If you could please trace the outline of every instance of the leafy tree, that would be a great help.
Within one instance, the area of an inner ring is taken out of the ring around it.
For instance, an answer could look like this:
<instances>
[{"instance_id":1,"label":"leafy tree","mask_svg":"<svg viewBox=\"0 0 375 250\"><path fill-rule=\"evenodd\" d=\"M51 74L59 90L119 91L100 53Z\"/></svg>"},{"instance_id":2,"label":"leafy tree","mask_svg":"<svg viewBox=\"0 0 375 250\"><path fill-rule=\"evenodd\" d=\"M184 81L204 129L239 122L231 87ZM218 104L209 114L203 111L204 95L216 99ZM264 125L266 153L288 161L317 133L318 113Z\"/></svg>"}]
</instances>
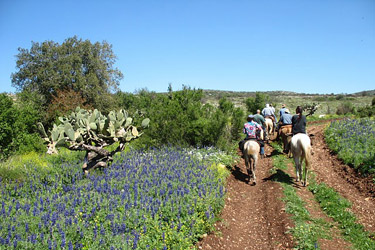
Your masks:
<instances>
[{"instance_id":1,"label":"leafy tree","mask_svg":"<svg viewBox=\"0 0 375 250\"><path fill-rule=\"evenodd\" d=\"M112 46L105 41L101 43L97 42L93 44L88 40L79 39L75 36L67 39L61 44L51 41L46 41L41 43L33 42L30 50L19 47L18 52L16 66L18 71L12 74L12 85L21 91L27 91L37 93L40 97L42 107L48 106L57 94L59 90L72 90L80 94L90 104L98 108L102 108L101 105L107 102L102 102L105 95L113 90L116 90L123 75L117 68L112 68L117 58L112 51Z\"/></svg>"},{"instance_id":2,"label":"leafy tree","mask_svg":"<svg viewBox=\"0 0 375 250\"><path fill-rule=\"evenodd\" d=\"M259 92L256 92L256 94L255 98L253 97L251 97L245 100L245 102L248 112L255 114L257 110L258 109L262 110L265 106L266 102L269 98L269 97L267 94Z\"/></svg>"},{"instance_id":3,"label":"leafy tree","mask_svg":"<svg viewBox=\"0 0 375 250\"><path fill-rule=\"evenodd\" d=\"M36 123L40 117L38 110L31 104L26 102L19 103L15 103L10 97L5 94L0 94L0 160L6 159L9 156L16 153L16 152L21 153L32 151L41 151L44 149L43 142L40 138L37 132Z\"/></svg>"},{"instance_id":4,"label":"leafy tree","mask_svg":"<svg viewBox=\"0 0 375 250\"><path fill-rule=\"evenodd\" d=\"M15 110L13 106L13 103L10 97L9 97L5 94L0 94L0 159L4 158L8 155L11 148L10 146L12 142L12 137L13 131L12 126L16 120L15 115Z\"/></svg>"},{"instance_id":5,"label":"leafy tree","mask_svg":"<svg viewBox=\"0 0 375 250\"><path fill-rule=\"evenodd\" d=\"M224 97L219 100L219 108L222 112L226 114L232 111L233 111L234 107L234 104L228 100Z\"/></svg>"},{"instance_id":6,"label":"leafy tree","mask_svg":"<svg viewBox=\"0 0 375 250\"><path fill-rule=\"evenodd\" d=\"M88 110L93 109L90 105L85 105L86 101L80 94L76 92L71 89L67 90L57 90L57 92L56 96L52 96L53 99L48 107L46 116L48 123L52 122L58 117L64 116L70 113L75 110L78 106L84 109Z\"/></svg>"},{"instance_id":7,"label":"leafy tree","mask_svg":"<svg viewBox=\"0 0 375 250\"><path fill-rule=\"evenodd\" d=\"M244 113L242 109L238 107L236 108L232 102L228 100L224 97L219 100L219 108L224 114L227 118L227 123L230 133L229 132L230 137L226 139L230 140L238 140L240 137L240 132L242 128L245 121L244 117Z\"/></svg>"}]
</instances>

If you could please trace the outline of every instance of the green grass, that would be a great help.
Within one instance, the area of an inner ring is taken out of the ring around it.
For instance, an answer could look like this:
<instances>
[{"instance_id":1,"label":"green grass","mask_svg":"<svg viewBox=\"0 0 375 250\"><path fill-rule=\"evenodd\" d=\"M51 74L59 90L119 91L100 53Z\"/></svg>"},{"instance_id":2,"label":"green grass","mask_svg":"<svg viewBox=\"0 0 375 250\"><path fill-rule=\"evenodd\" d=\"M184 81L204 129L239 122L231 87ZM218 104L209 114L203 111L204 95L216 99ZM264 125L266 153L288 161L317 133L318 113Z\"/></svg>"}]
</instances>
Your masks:
<instances>
[{"instance_id":1,"label":"green grass","mask_svg":"<svg viewBox=\"0 0 375 250\"><path fill-rule=\"evenodd\" d=\"M308 189L313 193L315 198L319 203L323 211L330 217L339 224L342 234L347 241L351 242L356 249L375 249L375 244L374 235L366 231L362 225L356 222L357 220L354 214L348 211L351 206L350 202L338 194L335 190L323 183L317 184L313 178Z\"/></svg>"},{"instance_id":2,"label":"green grass","mask_svg":"<svg viewBox=\"0 0 375 250\"><path fill-rule=\"evenodd\" d=\"M58 155L49 155L45 153L41 154L34 152L30 152L25 154L12 156L6 161L0 163L0 177L4 180L15 180L22 181L26 179L28 174L37 172L41 174L47 174L52 171L56 172L60 171L61 164L66 163L77 163L83 160L85 152L73 151L63 148L61 148Z\"/></svg>"}]
</instances>

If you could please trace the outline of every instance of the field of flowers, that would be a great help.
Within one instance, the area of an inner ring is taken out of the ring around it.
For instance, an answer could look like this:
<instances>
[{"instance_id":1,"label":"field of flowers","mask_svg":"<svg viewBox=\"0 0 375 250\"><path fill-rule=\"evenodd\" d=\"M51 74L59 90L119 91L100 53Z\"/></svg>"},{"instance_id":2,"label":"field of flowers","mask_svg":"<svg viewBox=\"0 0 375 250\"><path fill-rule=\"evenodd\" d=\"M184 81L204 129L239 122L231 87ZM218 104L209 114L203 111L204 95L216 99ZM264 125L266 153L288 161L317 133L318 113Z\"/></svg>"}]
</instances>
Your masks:
<instances>
[{"instance_id":1,"label":"field of flowers","mask_svg":"<svg viewBox=\"0 0 375 250\"><path fill-rule=\"evenodd\" d=\"M225 193L224 182L229 171L217 164L216 155L212 150L189 151L185 149L165 149L149 151L147 153L132 151L122 155L111 167L84 177L80 165L68 164L61 166L61 174L51 174L43 177L37 174L29 175L26 181L21 183L0 181L0 214L1 218L0 229L0 249L189 249L206 231L211 229L217 214L223 206Z\"/></svg>"},{"instance_id":2,"label":"field of flowers","mask_svg":"<svg viewBox=\"0 0 375 250\"><path fill-rule=\"evenodd\" d=\"M344 120L336 121L332 122L325 132L326 140L329 146L345 163L353 166L361 172L365 174L375 174L375 121L368 119L346 119Z\"/></svg>"}]
</instances>

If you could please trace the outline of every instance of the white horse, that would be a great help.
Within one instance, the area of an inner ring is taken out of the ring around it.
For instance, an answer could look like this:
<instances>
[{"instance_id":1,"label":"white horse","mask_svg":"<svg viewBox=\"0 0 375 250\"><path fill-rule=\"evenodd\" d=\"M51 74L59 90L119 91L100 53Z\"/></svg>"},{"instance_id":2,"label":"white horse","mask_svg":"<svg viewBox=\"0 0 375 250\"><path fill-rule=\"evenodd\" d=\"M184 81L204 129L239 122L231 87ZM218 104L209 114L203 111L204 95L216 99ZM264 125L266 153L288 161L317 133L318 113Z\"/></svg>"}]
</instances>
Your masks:
<instances>
[{"instance_id":1,"label":"white horse","mask_svg":"<svg viewBox=\"0 0 375 250\"><path fill-rule=\"evenodd\" d=\"M291 140L291 152L292 152L295 163L296 173L296 180L298 183L301 179L303 186L307 186L307 179L308 169L310 164L311 150L311 142L309 136L306 134L299 133L299 134L294 135ZM305 160L304 177L304 181L302 181L302 165L304 158Z\"/></svg>"},{"instance_id":2,"label":"white horse","mask_svg":"<svg viewBox=\"0 0 375 250\"><path fill-rule=\"evenodd\" d=\"M271 135L272 135L274 131L274 127L273 124L274 126L272 119L268 118L265 118L265 123L267 136L267 140L270 140L271 139Z\"/></svg>"}]
</instances>

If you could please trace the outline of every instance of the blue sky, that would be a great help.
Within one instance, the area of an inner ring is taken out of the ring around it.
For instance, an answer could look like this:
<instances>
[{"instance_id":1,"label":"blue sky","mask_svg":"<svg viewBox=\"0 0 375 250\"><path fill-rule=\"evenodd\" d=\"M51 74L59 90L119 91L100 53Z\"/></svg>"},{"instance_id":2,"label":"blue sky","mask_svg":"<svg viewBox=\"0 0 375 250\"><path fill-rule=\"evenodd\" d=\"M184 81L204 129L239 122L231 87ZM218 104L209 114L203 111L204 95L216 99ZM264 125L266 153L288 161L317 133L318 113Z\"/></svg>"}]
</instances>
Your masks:
<instances>
[{"instance_id":1,"label":"blue sky","mask_svg":"<svg viewBox=\"0 0 375 250\"><path fill-rule=\"evenodd\" d=\"M95 42L104 40L113 45L113 51L118 58L115 66L123 72L124 78L120 84L121 91L132 92L144 88L158 92L166 92L170 82L174 90L181 89L183 84L194 88L239 91L271 91L280 90L304 93L350 93L375 89L375 0L369 0L285 0L281 1L225 0L210 1L206 0L164 1L160 0L108 1L4 0L0 0L0 92L16 92L11 84L10 75L16 71L16 56L18 47L31 49L31 41L38 42L49 40L61 43L67 38L76 35L80 38Z\"/></svg>"}]
</instances>

